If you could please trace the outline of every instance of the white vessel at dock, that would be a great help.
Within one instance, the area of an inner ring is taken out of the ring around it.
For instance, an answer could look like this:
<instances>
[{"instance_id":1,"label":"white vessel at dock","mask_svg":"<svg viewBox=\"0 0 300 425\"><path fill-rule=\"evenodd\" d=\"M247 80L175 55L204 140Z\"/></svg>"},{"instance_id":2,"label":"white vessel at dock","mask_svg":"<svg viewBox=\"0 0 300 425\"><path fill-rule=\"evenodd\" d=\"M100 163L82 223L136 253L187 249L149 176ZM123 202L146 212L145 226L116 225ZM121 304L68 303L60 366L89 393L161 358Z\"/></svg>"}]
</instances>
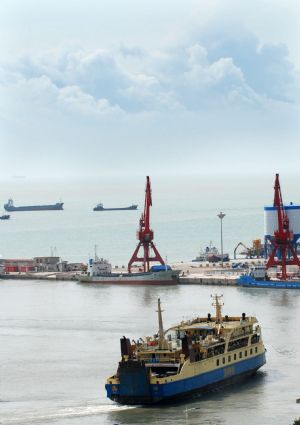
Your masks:
<instances>
[{"instance_id":1,"label":"white vessel at dock","mask_svg":"<svg viewBox=\"0 0 300 425\"><path fill-rule=\"evenodd\" d=\"M87 275L79 275L78 279L81 283L104 284L128 284L132 285L136 284L165 285L173 285L178 283L180 270L172 270L170 266L166 265L167 266L156 265L152 266L149 272L126 273L118 272L113 273L111 264L106 259L95 257L95 259L90 259L89 262Z\"/></svg>"}]
</instances>

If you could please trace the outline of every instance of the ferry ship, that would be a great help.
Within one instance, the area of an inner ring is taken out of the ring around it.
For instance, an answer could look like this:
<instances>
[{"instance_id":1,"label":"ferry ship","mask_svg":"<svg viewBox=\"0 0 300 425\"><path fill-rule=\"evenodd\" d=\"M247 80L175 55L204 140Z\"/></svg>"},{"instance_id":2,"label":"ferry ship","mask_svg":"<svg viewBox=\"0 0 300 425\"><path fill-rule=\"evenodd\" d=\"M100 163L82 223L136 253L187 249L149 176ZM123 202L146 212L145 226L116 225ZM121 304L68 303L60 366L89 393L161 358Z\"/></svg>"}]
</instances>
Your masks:
<instances>
[{"instance_id":1,"label":"ferry ship","mask_svg":"<svg viewBox=\"0 0 300 425\"><path fill-rule=\"evenodd\" d=\"M24 206L20 206L18 207L14 206L12 198L11 200L10 198L6 204L4 204L4 209L9 212L26 211L33 211L54 210L63 210L63 205L65 205L61 202L55 204L47 205L38 205Z\"/></svg>"},{"instance_id":2,"label":"ferry ship","mask_svg":"<svg viewBox=\"0 0 300 425\"><path fill-rule=\"evenodd\" d=\"M198 317L192 320L184 321L164 331L160 299L158 299L158 318L159 330L157 334L152 337L140 338L132 342L124 336L121 340L121 359L116 373L108 378L106 384L107 397L121 404L136 405L144 405L160 403L176 398L182 398L193 394L199 394L215 388L220 388L229 383L233 383L253 374L266 363L264 344L262 340L261 330L256 317L248 316L244 313L240 316L222 316L222 307L221 296L213 295L213 304L216 310L214 318L209 314L205 317Z\"/></svg>"},{"instance_id":3,"label":"ferry ship","mask_svg":"<svg viewBox=\"0 0 300 425\"><path fill-rule=\"evenodd\" d=\"M139 205L133 204L131 206L125 207L105 208L103 205L103 203L98 203L96 207L93 208L93 211L115 211L132 210L137 210L138 206Z\"/></svg>"},{"instance_id":4,"label":"ferry ship","mask_svg":"<svg viewBox=\"0 0 300 425\"><path fill-rule=\"evenodd\" d=\"M171 285L178 284L179 278L180 270L174 270L168 265L163 266L161 265L155 265L150 268L149 272L117 273L113 273L111 265L106 259L98 258L95 254L95 259L90 259L88 265L88 270L86 275L78 275L78 280L82 283L105 284L155 285Z\"/></svg>"}]
</instances>

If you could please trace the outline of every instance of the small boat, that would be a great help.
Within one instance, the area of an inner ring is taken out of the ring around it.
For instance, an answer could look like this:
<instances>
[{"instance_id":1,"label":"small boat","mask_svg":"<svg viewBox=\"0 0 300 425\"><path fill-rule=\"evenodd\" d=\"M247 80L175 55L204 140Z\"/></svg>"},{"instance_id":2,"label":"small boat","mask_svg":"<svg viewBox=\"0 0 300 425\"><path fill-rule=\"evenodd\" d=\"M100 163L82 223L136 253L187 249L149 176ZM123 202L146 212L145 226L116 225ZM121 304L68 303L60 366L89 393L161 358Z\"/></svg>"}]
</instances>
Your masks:
<instances>
[{"instance_id":1,"label":"small boat","mask_svg":"<svg viewBox=\"0 0 300 425\"><path fill-rule=\"evenodd\" d=\"M107 208L106 209L103 205L103 203L98 203L96 207L93 208L93 211L116 211L133 210L137 210L138 205L134 204L130 205L132 206L125 207Z\"/></svg>"},{"instance_id":2,"label":"small boat","mask_svg":"<svg viewBox=\"0 0 300 425\"><path fill-rule=\"evenodd\" d=\"M222 254L220 254L218 250L214 245L213 247L212 242L210 242L209 246L206 247L204 251L202 250L196 258L191 261L196 262L203 262L207 261L213 263L222 261ZM225 262L229 261L229 254L227 253L223 253L223 261Z\"/></svg>"},{"instance_id":3,"label":"small boat","mask_svg":"<svg viewBox=\"0 0 300 425\"><path fill-rule=\"evenodd\" d=\"M163 265L156 265L152 266L149 272L117 273L113 273L111 265L106 259L95 257L95 259L90 259L88 265L88 271L86 275L77 275L78 279L80 283L105 284L137 285L171 285L178 284L179 278L180 270L172 270L169 265L161 266Z\"/></svg>"},{"instance_id":4,"label":"small boat","mask_svg":"<svg viewBox=\"0 0 300 425\"><path fill-rule=\"evenodd\" d=\"M244 313L240 316L222 316L222 307L221 296L213 295L213 304L215 311L215 316L197 317L192 320L181 322L165 331L163 326L162 313L160 299L158 299L158 322L159 330L157 334L131 341L124 336L121 340L121 358L116 373L108 378L106 384L107 397L121 404L132 405L143 405L160 403L176 398L184 398L194 394L200 394L215 388L219 389L228 384L237 382L246 377L253 375L266 362L264 346L261 335L261 329L255 316L248 316Z\"/></svg>"},{"instance_id":5,"label":"small boat","mask_svg":"<svg viewBox=\"0 0 300 425\"><path fill-rule=\"evenodd\" d=\"M18 207L14 206L12 198L11 200L10 198L6 204L4 204L4 209L9 212L26 211L34 211L55 210L63 210L63 205L65 205L61 202L55 204L45 205L38 205L24 206L20 206Z\"/></svg>"},{"instance_id":6,"label":"small boat","mask_svg":"<svg viewBox=\"0 0 300 425\"><path fill-rule=\"evenodd\" d=\"M2 220L6 220L10 219L10 215L8 214L4 214L0 216L1 221Z\"/></svg>"},{"instance_id":7,"label":"small boat","mask_svg":"<svg viewBox=\"0 0 300 425\"><path fill-rule=\"evenodd\" d=\"M300 289L300 277L295 276L295 277L285 280L278 278L270 278L267 273L265 266L252 266L247 273L241 275L237 280L237 285L244 287L265 288L296 289Z\"/></svg>"}]
</instances>

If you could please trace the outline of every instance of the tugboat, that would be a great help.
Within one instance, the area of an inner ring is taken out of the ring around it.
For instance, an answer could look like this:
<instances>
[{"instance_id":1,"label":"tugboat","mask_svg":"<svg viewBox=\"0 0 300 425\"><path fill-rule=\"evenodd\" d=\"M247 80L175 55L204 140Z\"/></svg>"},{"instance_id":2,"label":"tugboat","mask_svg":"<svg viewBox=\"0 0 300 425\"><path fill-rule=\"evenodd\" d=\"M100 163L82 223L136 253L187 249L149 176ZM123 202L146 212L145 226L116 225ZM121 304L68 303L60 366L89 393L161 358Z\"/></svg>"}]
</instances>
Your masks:
<instances>
[{"instance_id":1,"label":"tugboat","mask_svg":"<svg viewBox=\"0 0 300 425\"><path fill-rule=\"evenodd\" d=\"M93 208L93 211L115 211L132 210L137 210L138 205L134 204L130 205L132 206L125 207L107 208L106 209L103 205L103 203L98 203L96 207Z\"/></svg>"},{"instance_id":2,"label":"tugboat","mask_svg":"<svg viewBox=\"0 0 300 425\"><path fill-rule=\"evenodd\" d=\"M193 394L200 394L215 388L220 388L229 383L233 383L253 374L266 363L264 342L262 342L261 329L255 317L248 316L244 313L240 316L222 316L222 307L221 296L213 295L213 305L215 309L215 316L199 317L189 321L179 323L165 331L163 325L161 303L158 298L158 318L159 330L157 334L152 337L140 338L135 341L125 337L121 338L121 359L116 373L108 378L106 384L107 397L121 404L134 405L149 405L163 402L176 398L183 398Z\"/></svg>"},{"instance_id":3,"label":"tugboat","mask_svg":"<svg viewBox=\"0 0 300 425\"><path fill-rule=\"evenodd\" d=\"M298 276L290 277L284 280L277 277L271 279L267 273L266 266L262 266L252 266L247 273L241 275L237 280L237 285L245 287L275 288L294 289L300 289L300 277Z\"/></svg>"},{"instance_id":4,"label":"tugboat","mask_svg":"<svg viewBox=\"0 0 300 425\"><path fill-rule=\"evenodd\" d=\"M33 211L54 210L63 210L63 205L65 205L61 202L55 204L45 205L40 205L24 206L20 206L18 207L14 206L12 198L11 200L10 198L6 204L4 204L4 209L9 212L26 211Z\"/></svg>"},{"instance_id":5,"label":"tugboat","mask_svg":"<svg viewBox=\"0 0 300 425\"><path fill-rule=\"evenodd\" d=\"M4 214L0 216L0 220L6 220L10 219L10 215L8 214Z\"/></svg>"}]
</instances>

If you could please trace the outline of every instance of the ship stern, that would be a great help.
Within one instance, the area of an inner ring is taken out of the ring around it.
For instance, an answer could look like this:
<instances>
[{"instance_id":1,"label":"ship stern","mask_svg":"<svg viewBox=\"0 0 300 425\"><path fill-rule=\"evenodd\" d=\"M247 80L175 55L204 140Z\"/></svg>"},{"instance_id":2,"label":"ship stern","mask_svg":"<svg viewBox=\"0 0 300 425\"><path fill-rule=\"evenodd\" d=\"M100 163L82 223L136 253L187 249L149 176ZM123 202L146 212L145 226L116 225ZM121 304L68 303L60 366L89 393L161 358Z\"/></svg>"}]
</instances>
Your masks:
<instances>
[{"instance_id":1,"label":"ship stern","mask_svg":"<svg viewBox=\"0 0 300 425\"><path fill-rule=\"evenodd\" d=\"M108 379L106 385L107 397L114 401L124 405L152 404L153 402L151 394L150 379L150 372L143 361L129 359L125 361L123 359L119 364L117 376Z\"/></svg>"}]
</instances>

